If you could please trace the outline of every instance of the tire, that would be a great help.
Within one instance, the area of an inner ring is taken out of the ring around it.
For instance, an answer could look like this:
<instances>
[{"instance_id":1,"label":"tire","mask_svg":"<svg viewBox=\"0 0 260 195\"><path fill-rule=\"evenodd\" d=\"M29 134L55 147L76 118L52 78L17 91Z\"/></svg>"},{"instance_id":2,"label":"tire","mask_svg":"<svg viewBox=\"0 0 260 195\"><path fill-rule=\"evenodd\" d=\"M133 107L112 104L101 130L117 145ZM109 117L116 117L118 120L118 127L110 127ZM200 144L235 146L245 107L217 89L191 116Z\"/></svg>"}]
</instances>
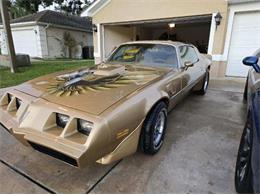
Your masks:
<instances>
[{"instance_id":1,"label":"tire","mask_svg":"<svg viewBox=\"0 0 260 195\"><path fill-rule=\"evenodd\" d=\"M252 180L251 156L252 151L253 139L253 133L251 127L250 119L248 119L245 126L241 139L237 157L235 173L235 186L237 193L243 193L241 194L248 193L253 193Z\"/></svg>"},{"instance_id":2,"label":"tire","mask_svg":"<svg viewBox=\"0 0 260 195\"><path fill-rule=\"evenodd\" d=\"M163 143L167 124L167 107L165 103L163 102L159 102L151 111L148 115L144 123L141 134L140 141L140 147L143 153L151 155L156 154L160 149Z\"/></svg>"},{"instance_id":3,"label":"tire","mask_svg":"<svg viewBox=\"0 0 260 195\"><path fill-rule=\"evenodd\" d=\"M198 91L196 92L200 95L205 95L207 91L209 82L210 75L208 70L207 70L204 77L203 82L202 88Z\"/></svg>"},{"instance_id":4,"label":"tire","mask_svg":"<svg viewBox=\"0 0 260 195\"><path fill-rule=\"evenodd\" d=\"M246 82L243 95L243 100L245 104L247 102L248 88L248 76Z\"/></svg>"}]
</instances>

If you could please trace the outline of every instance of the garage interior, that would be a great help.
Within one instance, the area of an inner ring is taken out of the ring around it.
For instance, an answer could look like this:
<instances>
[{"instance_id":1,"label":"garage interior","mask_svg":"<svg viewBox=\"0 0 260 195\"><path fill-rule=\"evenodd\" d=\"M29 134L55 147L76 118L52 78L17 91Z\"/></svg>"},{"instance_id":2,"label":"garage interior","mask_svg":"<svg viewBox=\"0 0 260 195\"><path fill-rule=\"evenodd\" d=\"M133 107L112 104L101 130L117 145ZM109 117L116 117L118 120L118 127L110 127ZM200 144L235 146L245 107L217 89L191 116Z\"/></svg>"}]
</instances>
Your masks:
<instances>
[{"instance_id":1,"label":"garage interior","mask_svg":"<svg viewBox=\"0 0 260 195\"><path fill-rule=\"evenodd\" d=\"M124 42L130 41L145 40L166 40L177 41L186 43L190 43L194 45L203 53L208 53L208 47L211 27L212 15L204 15L202 16L196 16L175 18L158 20L143 21L129 22L124 23L108 24L104 25L104 47L105 57L107 58L112 50L118 45Z\"/></svg>"}]
</instances>

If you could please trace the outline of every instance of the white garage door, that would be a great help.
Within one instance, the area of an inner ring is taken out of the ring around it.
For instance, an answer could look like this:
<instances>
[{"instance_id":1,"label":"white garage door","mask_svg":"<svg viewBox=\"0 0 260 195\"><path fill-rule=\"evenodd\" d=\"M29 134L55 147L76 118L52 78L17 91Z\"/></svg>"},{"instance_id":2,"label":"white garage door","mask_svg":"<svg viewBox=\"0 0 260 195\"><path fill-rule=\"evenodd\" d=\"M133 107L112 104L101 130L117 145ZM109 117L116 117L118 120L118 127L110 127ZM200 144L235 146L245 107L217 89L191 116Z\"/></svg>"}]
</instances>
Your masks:
<instances>
[{"instance_id":1,"label":"white garage door","mask_svg":"<svg viewBox=\"0 0 260 195\"><path fill-rule=\"evenodd\" d=\"M32 57L36 57L37 55L37 51L36 36L34 31L33 29L31 30L24 30L14 31L12 32L14 43L16 53L21 53L30 55Z\"/></svg>"},{"instance_id":2,"label":"white garage door","mask_svg":"<svg viewBox=\"0 0 260 195\"><path fill-rule=\"evenodd\" d=\"M257 12L251 12L239 13L235 14L234 19L233 28L231 38L230 48L228 58L227 72L225 73L229 76L235 76L246 77L248 72L249 68L245 66L242 64L242 60L244 57L252 55L259 47L260 49L260 13L259 11Z\"/></svg>"}]
</instances>

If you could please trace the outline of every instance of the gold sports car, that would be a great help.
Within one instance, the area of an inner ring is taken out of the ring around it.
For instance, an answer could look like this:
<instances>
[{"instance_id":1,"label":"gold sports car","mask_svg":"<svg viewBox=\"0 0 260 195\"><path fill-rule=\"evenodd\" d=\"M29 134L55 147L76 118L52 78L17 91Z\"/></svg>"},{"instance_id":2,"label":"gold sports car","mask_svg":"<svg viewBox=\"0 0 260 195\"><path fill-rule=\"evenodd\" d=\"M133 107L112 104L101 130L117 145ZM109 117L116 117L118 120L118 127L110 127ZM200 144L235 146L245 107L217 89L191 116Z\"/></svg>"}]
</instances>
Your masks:
<instances>
[{"instance_id":1,"label":"gold sports car","mask_svg":"<svg viewBox=\"0 0 260 195\"><path fill-rule=\"evenodd\" d=\"M165 134L167 119L167 114L191 89L202 95L206 93L209 80L209 71L211 63L211 57L200 53L193 45L168 41L144 41L125 43L116 48L107 60L99 65L71 71L56 73L34 79L20 85L7 92L0 100L0 123L23 144L59 159L76 167L82 167L88 163L95 162L106 164L116 161L136 152L139 147L146 154L156 154L162 146Z\"/></svg>"}]
</instances>

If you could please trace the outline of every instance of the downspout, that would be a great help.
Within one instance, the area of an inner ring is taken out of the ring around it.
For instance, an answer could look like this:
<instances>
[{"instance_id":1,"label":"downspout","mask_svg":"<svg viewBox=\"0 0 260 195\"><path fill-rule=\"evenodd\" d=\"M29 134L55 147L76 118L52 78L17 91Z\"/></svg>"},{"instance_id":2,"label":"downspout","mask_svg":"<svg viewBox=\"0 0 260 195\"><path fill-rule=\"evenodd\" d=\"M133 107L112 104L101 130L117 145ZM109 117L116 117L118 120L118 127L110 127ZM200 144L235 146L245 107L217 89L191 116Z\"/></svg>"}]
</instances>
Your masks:
<instances>
[{"instance_id":1,"label":"downspout","mask_svg":"<svg viewBox=\"0 0 260 195\"><path fill-rule=\"evenodd\" d=\"M47 26L44 27L45 32L45 36L47 48L47 55L49 58L49 51L48 42L47 29L50 27L50 23L48 23Z\"/></svg>"}]
</instances>

